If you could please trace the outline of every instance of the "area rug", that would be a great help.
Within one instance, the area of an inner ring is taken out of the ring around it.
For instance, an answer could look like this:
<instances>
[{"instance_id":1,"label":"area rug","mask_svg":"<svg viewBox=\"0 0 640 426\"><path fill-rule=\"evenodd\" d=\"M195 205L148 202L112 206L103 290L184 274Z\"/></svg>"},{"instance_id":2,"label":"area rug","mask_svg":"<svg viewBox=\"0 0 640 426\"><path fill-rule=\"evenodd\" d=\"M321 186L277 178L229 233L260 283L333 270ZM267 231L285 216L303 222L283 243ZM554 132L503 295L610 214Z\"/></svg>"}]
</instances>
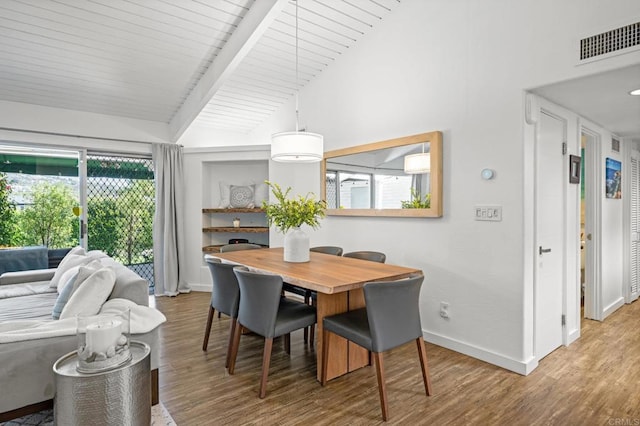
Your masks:
<instances>
[{"instance_id":1,"label":"area rug","mask_svg":"<svg viewBox=\"0 0 640 426\"><path fill-rule=\"evenodd\" d=\"M0 426L49 426L53 425L53 409L49 409L33 414L29 415L3 423L0 423ZM160 403L152 407L152 413L151 426L177 426L173 419L162 403Z\"/></svg>"}]
</instances>

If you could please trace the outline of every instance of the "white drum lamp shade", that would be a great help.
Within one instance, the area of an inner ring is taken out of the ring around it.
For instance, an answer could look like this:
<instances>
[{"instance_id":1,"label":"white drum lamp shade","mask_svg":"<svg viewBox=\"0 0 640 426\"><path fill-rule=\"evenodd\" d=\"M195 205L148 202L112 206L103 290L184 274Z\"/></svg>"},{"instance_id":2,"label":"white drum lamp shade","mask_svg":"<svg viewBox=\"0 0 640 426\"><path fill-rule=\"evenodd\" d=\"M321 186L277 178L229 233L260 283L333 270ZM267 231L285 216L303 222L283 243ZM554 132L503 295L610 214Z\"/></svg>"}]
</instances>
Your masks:
<instances>
[{"instance_id":1,"label":"white drum lamp shade","mask_svg":"<svg viewBox=\"0 0 640 426\"><path fill-rule=\"evenodd\" d=\"M430 172L430 153L420 153L416 154L408 155L404 157L404 172L408 174L417 174L426 173Z\"/></svg>"},{"instance_id":2,"label":"white drum lamp shade","mask_svg":"<svg viewBox=\"0 0 640 426\"><path fill-rule=\"evenodd\" d=\"M289 132L283 132L272 135L271 148L271 157L274 161L283 162L288 162L309 163L322 161L323 155L323 136L319 134L300 131L293 131Z\"/></svg>"}]
</instances>

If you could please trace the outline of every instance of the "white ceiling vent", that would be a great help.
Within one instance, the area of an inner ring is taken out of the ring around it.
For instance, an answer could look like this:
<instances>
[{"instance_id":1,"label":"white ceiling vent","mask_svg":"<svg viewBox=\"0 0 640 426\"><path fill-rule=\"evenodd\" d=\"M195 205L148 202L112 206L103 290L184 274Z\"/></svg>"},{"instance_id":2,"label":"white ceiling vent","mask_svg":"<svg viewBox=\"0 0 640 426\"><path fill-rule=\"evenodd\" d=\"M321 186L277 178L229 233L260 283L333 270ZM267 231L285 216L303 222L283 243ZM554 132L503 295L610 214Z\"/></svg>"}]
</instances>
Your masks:
<instances>
[{"instance_id":1,"label":"white ceiling vent","mask_svg":"<svg viewBox=\"0 0 640 426\"><path fill-rule=\"evenodd\" d=\"M595 35L580 40L580 59L581 61L630 48L636 46L640 46L640 22L636 22L619 28Z\"/></svg>"}]
</instances>

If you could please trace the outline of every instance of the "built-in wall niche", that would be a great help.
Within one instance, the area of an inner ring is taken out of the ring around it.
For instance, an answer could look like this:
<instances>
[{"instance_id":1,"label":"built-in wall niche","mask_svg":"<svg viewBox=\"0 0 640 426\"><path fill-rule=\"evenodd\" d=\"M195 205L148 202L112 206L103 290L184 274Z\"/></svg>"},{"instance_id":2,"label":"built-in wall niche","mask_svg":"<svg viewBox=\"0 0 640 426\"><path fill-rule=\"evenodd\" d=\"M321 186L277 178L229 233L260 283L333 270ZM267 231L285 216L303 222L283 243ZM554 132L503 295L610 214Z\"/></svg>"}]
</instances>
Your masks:
<instances>
[{"instance_id":1,"label":"built-in wall niche","mask_svg":"<svg viewBox=\"0 0 640 426\"><path fill-rule=\"evenodd\" d=\"M232 185L242 187L254 185L263 184L268 177L269 160L258 160L256 161L245 161L203 162L202 173L203 190L202 199L203 220L202 224L203 232L203 249L208 252L207 247L215 247L226 244L232 239L245 239L249 242L264 245L269 245L269 236L265 214L260 209L261 205L253 205L246 208L233 208L224 202L222 193ZM240 221L239 226L233 226L236 218Z\"/></svg>"}]
</instances>

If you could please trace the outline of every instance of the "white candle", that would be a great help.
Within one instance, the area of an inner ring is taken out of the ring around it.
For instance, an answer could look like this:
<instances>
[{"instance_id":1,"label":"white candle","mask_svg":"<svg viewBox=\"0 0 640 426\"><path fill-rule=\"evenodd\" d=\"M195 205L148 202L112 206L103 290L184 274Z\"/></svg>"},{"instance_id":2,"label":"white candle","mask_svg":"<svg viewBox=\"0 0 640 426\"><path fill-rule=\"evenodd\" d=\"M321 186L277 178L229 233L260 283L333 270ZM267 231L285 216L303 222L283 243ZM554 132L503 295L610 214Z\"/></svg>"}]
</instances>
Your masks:
<instances>
[{"instance_id":1,"label":"white candle","mask_svg":"<svg viewBox=\"0 0 640 426\"><path fill-rule=\"evenodd\" d=\"M86 330L86 347L93 353L106 353L109 347L115 347L121 334L121 321L115 320L102 322L87 325Z\"/></svg>"}]
</instances>

